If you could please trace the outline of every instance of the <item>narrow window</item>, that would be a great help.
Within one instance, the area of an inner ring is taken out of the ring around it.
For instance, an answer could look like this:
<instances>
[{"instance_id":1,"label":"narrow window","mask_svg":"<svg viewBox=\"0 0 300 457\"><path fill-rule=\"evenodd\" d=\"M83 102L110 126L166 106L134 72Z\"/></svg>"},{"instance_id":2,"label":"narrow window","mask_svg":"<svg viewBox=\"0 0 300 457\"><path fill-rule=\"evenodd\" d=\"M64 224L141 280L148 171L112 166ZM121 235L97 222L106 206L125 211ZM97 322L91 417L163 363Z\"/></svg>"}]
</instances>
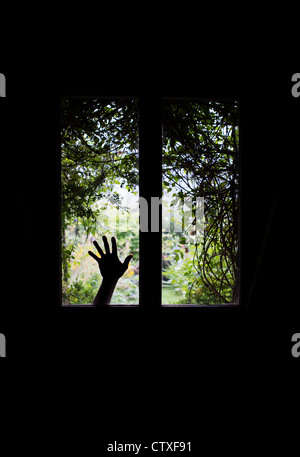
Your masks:
<instances>
[{"instance_id":1,"label":"narrow window","mask_svg":"<svg viewBox=\"0 0 300 457\"><path fill-rule=\"evenodd\" d=\"M181 304L206 305L238 303L239 281L239 225L239 179L238 156L239 135L238 124L238 102L227 103L214 101L164 100L162 107L163 177L162 230L162 304Z\"/></svg>"},{"instance_id":2,"label":"narrow window","mask_svg":"<svg viewBox=\"0 0 300 457\"><path fill-rule=\"evenodd\" d=\"M138 105L136 99L63 98L61 105L61 188L62 242L61 246L62 258L62 301L63 305L74 304L92 304L101 282L101 277L97 262L88 255L89 249L98 255L92 242L96 241L103 247L102 236L106 235L109 242L112 236L116 238L119 258L122 262L129 254L134 255L128 269L119 281L112 298L112 304L139 304L139 206L138 195L139 191L138 116Z\"/></svg>"}]
</instances>

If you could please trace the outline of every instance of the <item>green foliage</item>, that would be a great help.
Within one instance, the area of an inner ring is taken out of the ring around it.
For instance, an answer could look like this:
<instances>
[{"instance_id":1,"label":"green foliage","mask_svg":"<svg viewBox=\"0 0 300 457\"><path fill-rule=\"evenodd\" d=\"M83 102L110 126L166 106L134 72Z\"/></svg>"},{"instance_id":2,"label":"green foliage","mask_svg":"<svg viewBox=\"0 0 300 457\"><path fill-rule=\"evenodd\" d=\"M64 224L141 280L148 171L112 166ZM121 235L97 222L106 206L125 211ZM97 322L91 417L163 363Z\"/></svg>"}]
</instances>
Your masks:
<instances>
[{"instance_id":1,"label":"green foliage","mask_svg":"<svg viewBox=\"0 0 300 457\"><path fill-rule=\"evenodd\" d=\"M69 285L63 292L63 304L85 304L92 303L98 291L100 283L99 278L99 274L92 275L86 280L79 279ZM126 277L120 279L116 290L113 297L112 303L117 304L134 304L138 303L139 294L138 277L130 278Z\"/></svg>"},{"instance_id":2,"label":"green foliage","mask_svg":"<svg viewBox=\"0 0 300 457\"><path fill-rule=\"evenodd\" d=\"M64 218L69 222L71 218L80 217L85 219L87 228L97 215L95 210L91 208L92 204L108 193L112 191L113 184L121 182L133 189L137 184L137 165L138 161L137 144L137 106L135 101L104 102L100 100L88 99L74 99L63 99L61 113L61 167L62 189L62 210Z\"/></svg>"},{"instance_id":3,"label":"green foliage","mask_svg":"<svg viewBox=\"0 0 300 457\"><path fill-rule=\"evenodd\" d=\"M164 241L164 276L177 289L179 300L196 303L219 303L237 301L238 280L238 145L239 141L237 104L233 103L180 101L163 103L162 113L163 131L163 189L172 193L175 199L205 197L205 228L200 242L192 239L195 228L192 220L182 233ZM134 100L109 100L69 98L63 100L61 112L62 243L63 291L66 301L89 302L94 290L91 267L83 253L90 249L89 235L100 237L106 233L111 236L111 222L108 212L98 203L105 195L116 208L121 208L122 203L115 191L116 184L135 193L138 185L138 103ZM137 297L138 280L137 267L133 260L134 273L128 278L124 277L124 285L116 290L114 300L125 303ZM127 232L120 230L117 236L121 254L132 252L138 258L138 233L134 224Z\"/></svg>"},{"instance_id":4,"label":"green foliage","mask_svg":"<svg viewBox=\"0 0 300 457\"><path fill-rule=\"evenodd\" d=\"M175 291L178 295L177 303L211 304L215 304L219 303L218 296L207 286L198 273L196 263L199 256L196 246L191 245L187 252L187 247L183 247L180 249L174 249L168 258L171 260L171 264L165 269L164 273L165 277L170 278L170 282L173 286ZM216 257L212 268L215 275L212 284L216 289L218 286L218 279L222 273L219 270L219 263ZM231 288L229 286L223 288L223 292L228 302L231 298Z\"/></svg>"},{"instance_id":5,"label":"green foliage","mask_svg":"<svg viewBox=\"0 0 300 457\"><path fill-rule=\"evenodd\" d=\"M163 104L163 169L164 177L163 186L166 191L171 192L183 201L187 197L193 199L205 197L205 228L202 235L201 246L195 240L193 259L183 263L183 253L178 249L174 251L175 266L168 272L176 283L186 294L189 289L189 298L199 302L206 301L222 303L237 301L238 281L238 144L238 112L237 105L214 102L199 103L189 102L171 102ZM197 231L192 221L181 241L189 251L193 252L193 246L186 240ZM180 270L186 271L180 274Z\"/></svg>"},{"instance_id":6,"label":"green foliage","mask_svg":"<svg viewBox=\"0 0 300 457\"><path fill-rule=\"evenodd\" d=\"M118 286L115 291L112 300L112 304L137 304L139 301L139 286L138 277L139 276L135 275L131 277L126 276L121 278L118 283Z\"/></svg>"},{"instance_id":7,"label":"green foliage","mask_svg":"<svg viewBox=\"0 0 300 457\"><path fill-rule=\"evenodd\" d=\"M117 183L134 191L138 183L138 153L137 148L138 110L136 100L122 100L110 102L97 99L89 99L71 98L62 100L61 113L61 171L62 193L62 249L63 281L67 283L70 278L70 261L74 246L68 245L66 239L66 231L74 222L79 220L87 236L96 233L97 218L103 213L95 204L98 200L105 196L111 199L118 207L120 203L117 195L114 191L114 187Z\"/></svg>"},{"instance_id":8,"label":"green foliage","mask_svg":"<svg viewBox=\"0 0 300 457\"><path fill-rule=\"evenodd\" d=\"M98 290L99 286L99 279L98 275L93 275L85 281L81 280L77 280L69 285L63 292L63 304L83 304L92 303Z\"/></svg>"},{"instance_id":9,"label":"green foliage","mask_svg":"<svg viewBox=\"0 0 300 457\"><path fill-rule=\"evenodd\" d=\"M68 249L63 251L69 255L68 260L68 268L67 275L64 275L63 286L63 304L70 304L91 303L95 297L101 282L101 276L97 265L88 254L88 250L96 251L92 243L94 238L100 240L102 235L106 234L109 238L114 235L118 241L118 253L121 260L124 260L128 254L133 253L133 258L128 269L123 277L119 280L118 285L113 297L113 303L133 304L138 303L139 296L138 293L138 266L139 256L138 249L139 245L138 214L133 215L125 210L118 212L119 220L119 224L116 232L112 232L112 228L115 222L113 211L115 207L112 203L101 201L101 216L96 222L96 229L94 235L91 234L87 235L82 218L67 227L65 231Z\"/></svg>"}]
</instances>

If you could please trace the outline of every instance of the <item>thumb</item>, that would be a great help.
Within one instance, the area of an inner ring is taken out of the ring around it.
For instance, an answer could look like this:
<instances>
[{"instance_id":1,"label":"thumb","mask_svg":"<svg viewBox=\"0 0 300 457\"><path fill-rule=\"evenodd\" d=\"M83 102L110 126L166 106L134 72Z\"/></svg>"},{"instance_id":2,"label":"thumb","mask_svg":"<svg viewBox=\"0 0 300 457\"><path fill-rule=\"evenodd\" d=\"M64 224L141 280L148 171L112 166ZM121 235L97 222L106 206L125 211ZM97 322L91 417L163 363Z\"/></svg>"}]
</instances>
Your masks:
<instances>
[{"instance_id":1,"label":"thumb","mask_svg":"<svg viewBox=\"0 0 300 457\"><path fill-rule=\"evenodd\" d=\"M125 268L127 269L129 265L129 263L133 257L133 255L128 255L130 256L127 256L123 263L124 268Z\"/></svg>"}]
</instances>

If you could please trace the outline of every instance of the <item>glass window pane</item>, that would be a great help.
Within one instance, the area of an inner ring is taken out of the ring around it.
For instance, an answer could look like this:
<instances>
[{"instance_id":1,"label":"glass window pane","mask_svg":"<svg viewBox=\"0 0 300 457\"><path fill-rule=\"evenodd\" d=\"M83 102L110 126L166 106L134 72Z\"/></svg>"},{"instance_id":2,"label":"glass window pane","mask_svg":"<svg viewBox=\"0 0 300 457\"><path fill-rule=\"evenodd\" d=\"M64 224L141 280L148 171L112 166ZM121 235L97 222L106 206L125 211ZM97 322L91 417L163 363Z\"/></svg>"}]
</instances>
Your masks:
<instances>
[{"instance_id":1,"label":"glass window pane","mask_svg":"<svg viewBox=\"0 0 300 457\"><path fill-rule=\"evenodd\" d=\"M136 100L126 99L117 99L113 100L85 98L64 98L61 105L61 188L62 200L61 204L62 220L62 296L63 304L91 304L97 293L102 280L97 262L88 254L89 250L99 255L92 242L96 240L103 249L102 235L106 235L111 247L111 236L116 238L119 258L122 262L131 253L133 258L126 272L118 282L111 301L112 304L139 304L139 233L138 184L138 106Z\"/></svg>"},{"instance_id":2,"label":"glass window pane","mask_svg":"<svg viewBox=\"0 0 300 457\"><path fill-rule=\"evenodd\" d=\"M162 113L163 131L163 204L162 265L163 269L162 282L162 304L215 304L238 303L239 280L238 249L239 194L238 149L239 140L238 117L238 103L182 101L164 101Z\"/></svg>"}]
</instances>

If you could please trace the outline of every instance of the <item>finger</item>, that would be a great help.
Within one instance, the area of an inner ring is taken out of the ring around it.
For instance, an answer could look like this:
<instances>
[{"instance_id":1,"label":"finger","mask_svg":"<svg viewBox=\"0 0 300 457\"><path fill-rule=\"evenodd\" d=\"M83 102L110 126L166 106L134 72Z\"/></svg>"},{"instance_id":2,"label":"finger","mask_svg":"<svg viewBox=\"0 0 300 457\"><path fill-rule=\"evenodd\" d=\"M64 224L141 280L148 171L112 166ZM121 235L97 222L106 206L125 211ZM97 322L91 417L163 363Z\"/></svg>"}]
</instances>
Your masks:
<instances>
[{"instance_id":1,"label":"finger","mask_svg":"<svg viewBox=\"0 0 300 457\"><path fill-rule=\"evenodd\" d=\"M105 249L106 254L110 254L110 250L108 242L106 236L104 236L102 237Z\"/></svg>"},{"instance_id":2,"label":"finger","mask_svg":"<svg viewBox=\"0 0 300 457\"><path fill-rule=\"evenodd\" d=\"M88 251L88 254L92 257L98 262L100 260L98 256L95 255L92 251Z\"/></svg>"},{"instance_id":3,"label":"finger","mask_svg":"<svg viewBox=\"0 0 300 457\"><path fill-rule=\"evenodd\" d=\"M129 263L133 257L133 255L128 255L130 256L127 256L123 263L123 266L127 269L129 265Z\"/></svg>"},{"instance_id":4,"label":"finger","mask_svg":"<svg viewBox=\"0 0 300 457\"><path fill-rule=\"evenodd\" d=\"M94 241L93 243L100 255L102 257L104 256L104 252L103 251L97 242L98 241Z\"/></svg>"},{"instance_id":5,"label":"finger","mask_svg":"<svg viewBox=\"0 0 300 457\"><path fill-rule=\"evenodd\" d=\"M111 238L112 248L112 254L117 255L117 246L115 237L113 237Z\"/></svg>"}]
</instances>

